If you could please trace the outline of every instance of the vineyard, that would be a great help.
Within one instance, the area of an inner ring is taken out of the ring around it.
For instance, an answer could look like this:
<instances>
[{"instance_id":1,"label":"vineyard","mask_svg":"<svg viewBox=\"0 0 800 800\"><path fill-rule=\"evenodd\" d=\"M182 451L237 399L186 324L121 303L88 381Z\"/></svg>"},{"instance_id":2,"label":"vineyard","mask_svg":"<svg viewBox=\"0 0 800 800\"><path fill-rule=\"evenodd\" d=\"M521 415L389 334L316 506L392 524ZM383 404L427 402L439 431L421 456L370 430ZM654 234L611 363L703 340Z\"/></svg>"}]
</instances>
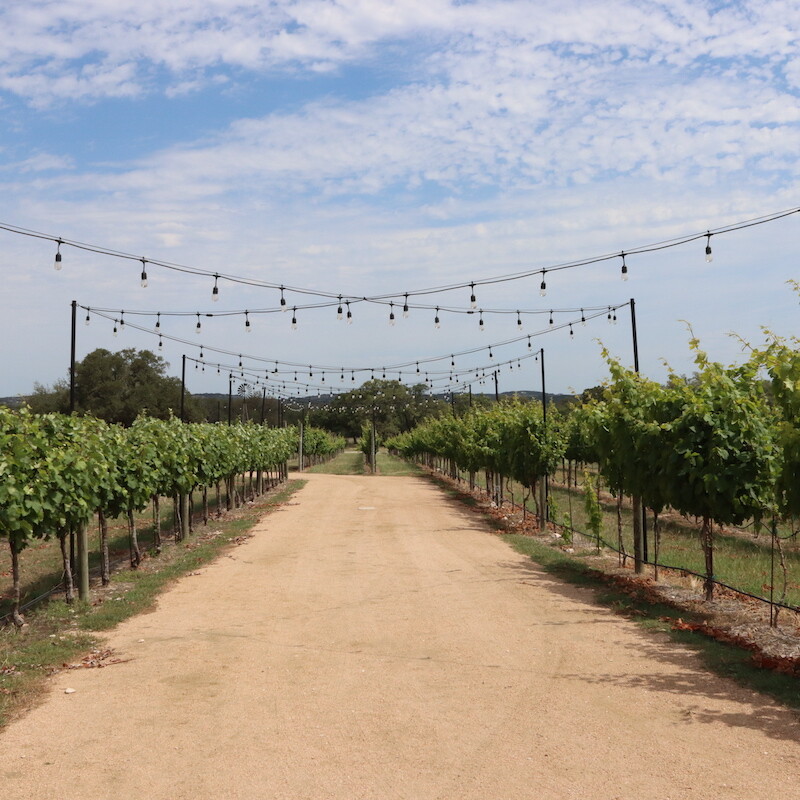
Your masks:
<instances>
[{"instance_id":1,"label":"vineyard","mask_svg":"<svg viewBox=\"0 0 800 800\"><path fill-rule=\"evenodd\" d=\"M209 492L216 494L211 501L219 514L257 496L286 478L288 459L299 450L298 431L294 428L271 429L250 423L232 425L186 424L174 419L164 421L140 416L128 429L93 418L53 414L39 415L0 408L0 535L7 542L10 554L12 580L11 617L17 626L25 622L20 612L21 584L20 553L36 541L57 540L60 547L63 585L67 602L74 600L74 577L81 600L89 597L89 551L87 527L96 516L99 529L99 571L103 586L111 580L108 532L110 520L124 520L127 529L131 567L138 567L143 557L137 527L137 514L153 507L152 553L159 554L162 545L161 498L168 498L172 502L175 540L182 541L190 535L192 495L199 497L203 522L209 521ZM305 426L302 453L310 464L337 453L344 441L325 432Z\"/></svg>"},{"instance_id":2,"label":"vineyard","mask_svg":"<svg viewBox=\"0 0 800 800\"><path fill-rule=\"evenodd\" d=\"M601 397L561 414L540 404L513 402L465 416L435 419L388 442L389 448L485 490L499 506L506 497L537 516L540 528L553 527L567 544L577 537L618 552L623 563L630 558L639 573L647 563L657 570L672 569L701 577L706 600L711 600L718 585L770 602L776 620L779 607L800 611L800 550L796 520L800 508L798 488L800 464L800 355L777 340L761 351L753 351L746 364L728 367L713 362L692 342L697 370L692 380L673 376L666 387L642 377L606 356L612 376ZM770 381L759 379L765 369Z\"/></svg>"}]
</instances>

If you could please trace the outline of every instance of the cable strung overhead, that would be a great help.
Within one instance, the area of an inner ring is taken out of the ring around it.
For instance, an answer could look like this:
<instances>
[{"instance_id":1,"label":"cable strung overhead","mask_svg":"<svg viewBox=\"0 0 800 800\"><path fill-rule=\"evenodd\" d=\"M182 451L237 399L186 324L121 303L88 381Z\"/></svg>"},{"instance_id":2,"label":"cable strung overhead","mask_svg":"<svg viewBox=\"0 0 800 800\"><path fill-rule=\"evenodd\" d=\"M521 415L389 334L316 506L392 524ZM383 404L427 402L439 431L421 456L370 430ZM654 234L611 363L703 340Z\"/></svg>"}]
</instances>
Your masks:
<instances>
[{"instance_id":1,"label":"cable strung overhead","mask_svg":"<svg viewBox=\"0 0 800 800\"><path fill-rule=\"evenodd\" d=\"M148 266L154 266L181 273L213 278L212 300L219 299L219 281L280 291L280 307L287 307L286 292L334 300L340 305L358 302L382 302L403 299L404 305L408 305L408 297L432 295L452 291L470 289L470 301L473 308L477 307L475 287L497 284L524 279L536 275L541 277L540 294L545 295L547 288L547 274L620 259L621 278L626 279L629 267L625 257L669 249L700 240L706 240L705 253L708 262L713 258L711 243L713 237L776 221L800 212L800 206L662 241L627 248L617 252L603 254L502 275L479 277L468 281L372 295L355 292L317 290L227 273L156 259L152 259L97 245L72 240L0 222L0 229L10 233L52 242L56 245L55 268L60 270L63 265L62 248L69 247L141 264L140 283L145 288L148 283Z\"/></svg>"},{"instance_id":2,"label":"cable strung overhead","mask_svg":"<svg viewBox=\"0 0 800 800\"><path fill-rule=\"evenodd\" d=\"M160 329L160 323L157 319L156 329L152 329L126 321L122 318L76 303L76 307L87 311L85 322L89 324L91 314L114 323L113 333L117 334L120 328L129 327L158 337L161 350L163 340L173 341L185 345L198 348L201 353L206 351L229 356L239 356L240 366L243 358L254 362L273 365L276 370L282 367L289 368L290 372L296 369L309 369L313 372L334 373L340 372L353 373L377 373L395 372L401 375L408 367L416 367L418 373L420 365L435 363L487 351L491 355L495 349L527 340L528 348L531 349L531 339L556 330L568 329L573 333L573 326L603 317L612 322L616 322L616 310L631 305L631 301L613 306L604 306L592 313L582 313L580 317L567 322L556 323L551 316L548 328L487 345L483 345L438 356L410 360L392 364L348 366L317 365L239 353L229 350L206 345L164 333Z\"/></svg>"}]
</instances>

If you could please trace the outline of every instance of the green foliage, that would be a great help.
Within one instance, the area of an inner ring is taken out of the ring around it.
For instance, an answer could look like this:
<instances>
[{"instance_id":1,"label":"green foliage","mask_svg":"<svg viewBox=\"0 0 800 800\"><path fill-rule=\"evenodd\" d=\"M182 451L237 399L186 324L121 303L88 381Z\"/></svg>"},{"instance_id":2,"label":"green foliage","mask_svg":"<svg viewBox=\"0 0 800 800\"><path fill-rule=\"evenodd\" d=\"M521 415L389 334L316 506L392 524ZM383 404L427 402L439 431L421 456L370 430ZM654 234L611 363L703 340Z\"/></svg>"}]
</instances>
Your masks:
<instances>
[{"instance_id":1,"label":"green foliage","mask_svg":"<svg viewBox=\"0 0 800 800\"><path fill-rule=\"evenodd\" d=\"M485 470L512 478L527 487L532 487L539 476L552 473L564 455L566 439L563 429L563 418L554 410L548 410L546 426L540 403L515 400L501 402L486 410L475 410L463 417L446 416L426 422L413 431L387 441L387 447L409 457L426 454L452 459L458 468L471 472Z\"/></svg>"},{"instance_id":2,"label":"green foliage","mask_svg":"<svg viewBox=\"0 0 800 800\"><path fill-rule=\"evenodd\" d=\"M0 406L0 537L13 537L18 551L36 537L46 537L59 530L81 524L100 508L110 516L146 507L153 496L189 492L195 485L210 485L234 474L265 469L284 462L297 446L295 429L269 429L249 423L230 426L203 424L185 424L173 418L164 421L140 416L128 429L93 418L54 414L36 415L25 409L15 412Z\"/></svg>"},{"instance_id":3,"label":"green foliage","mask_svg":"<svg viewBox=\"0 0 800 800\"><path fill-rule=\"evenodd\" d=\"M594 537L599 546L603 522L603 511L599 501L595 477L584 471L584 501L587 520L587 527Z\"/></svg>"},{"instance_id":4,"label":"green foliage","mask_svg":"<svg viewBox=\"0 0 800 800\"><path fill-rule=\"evenodd\" d=\"M180 379L166 375L168 362L150 351L130 348L114 353L101 348L93 351L75 365L76 406L78 411L89 414L109 422L114 422L129 426L141 414L166 420L180 409ZM53 411L67 413L69 409L68 383L59 380L51 392L38 385L27 400L32 409L38 413ZM185 401L187 419L194 421L202 418L200 409L187 393Z\"/></svg>"}]
</instances>

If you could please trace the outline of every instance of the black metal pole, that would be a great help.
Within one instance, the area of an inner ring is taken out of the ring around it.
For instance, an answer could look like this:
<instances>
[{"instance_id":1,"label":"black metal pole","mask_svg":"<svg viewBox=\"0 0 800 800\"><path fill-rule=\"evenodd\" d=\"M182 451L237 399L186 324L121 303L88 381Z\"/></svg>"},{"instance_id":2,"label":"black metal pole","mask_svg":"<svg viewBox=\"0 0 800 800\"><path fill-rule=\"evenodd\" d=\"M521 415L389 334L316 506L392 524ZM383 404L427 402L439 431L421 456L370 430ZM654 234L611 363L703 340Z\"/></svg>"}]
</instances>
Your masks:
<instances>
[{"instance_id":1,"label":"black metal pole","mask_svg":"<svg viewBox=\"0 0 800 800\"><path fill-rule=\"evenodd\" d=\"M452 411L453 417L456 417L455 397L455 393L451 391L450 396L451 407Z\"/></svg>"},{"instance_id":2,"label":"black metal pole","mask_svg":"<svg viewBox=\"0 0 800 800\"><path fill-rule=\"evenodd\" d=\"M639 364L638 341L634 298L630 298L631 323L634 361L634 369L637 374L639 373ZM644 561L648 561L649 553L647 531L647 516L646 507L642 503L641 514L642 557Z\"/></svg>"},{"instance_id":3,"label":"black metal pole","mask_svg":"<svg viewBox=\"0 0 800 800\"><path fill-rule=\"evenodd\" d=\"M182 353L182 362L181 385L180 408L180 420L185 423L185 384L186 362L186 355Z\"/></svg>"},{"instance_id":4,"label":"black metal pole","mask_svg":"<svg viewBox=\"0 0 800 800\"><path fill-rule=\"evenodd\" d=\"M495 396L496 402L499 402L499 398L498 377L497 371L496 369L493 373L495 388Z\"/></svg>"},{"instance_id":5,"label":"black metal pole","mask_svg":"<svg viewBox=\"0 0 800 800\"><path fill-rule=\"evenodd\" d=\"M69 373L70 377L69 404L69 410L71 414L75 411L75 370L76 348L76 325L77 303L74 299L71 304L71 344L70 367Z\"/></svg>"},{"instance_id":6,"label":"black metal pole","mask_svg":"<svg viewBox=\"0 0 800 800\"><path fill-rule=\"evenodd\" d=\"M233 378L232 373L229 377L228 407L228 425L232 425L232 390Z\"/></svg>"}]
</instances>

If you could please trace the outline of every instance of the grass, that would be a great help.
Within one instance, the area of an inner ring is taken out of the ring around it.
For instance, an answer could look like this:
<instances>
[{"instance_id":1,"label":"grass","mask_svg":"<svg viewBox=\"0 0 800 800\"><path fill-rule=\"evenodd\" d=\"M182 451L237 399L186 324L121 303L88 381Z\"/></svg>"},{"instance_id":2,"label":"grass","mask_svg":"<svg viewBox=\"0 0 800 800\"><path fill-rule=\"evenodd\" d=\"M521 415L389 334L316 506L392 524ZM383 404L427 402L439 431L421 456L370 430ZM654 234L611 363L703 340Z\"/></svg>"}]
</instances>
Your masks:
<instances>
[{"instance_id":1,"label":"grass","mask_svg":"<svg viewBox=\"0 0 800 800\"><path fill-rule=\"evenodd\" d=\"M212 522L178 545L166 547L157 558L146 558L138 570L122 569L113 573L111 586L104 590L95 589L93 605L76 602L69 606L60 597L47 600L25 615L29 626L20 632L10 626L0 629L0 727L41 698L47 676L59 671L63 664L75 661L97 645L96 632L109 629L126 619L153 607L159 593L175 580L211 561L249 531L264 514L283 503L305 483L301 480L294 480L280 488L264 495L254 504L240 509Z\"/></svg>"},{"instance_id":2,"label":"grass","mask_svg":"<svg viewBox=\"0 0 800 800\"><path fill-rule=\"evenodd\" d=\"M333 460L307 469L306 472L341 475L367 475L371 474L367 468L364 454L359 451L349 450L338 454ZM423 474L417 466L389 454L384 451L378 451L377 458L378 475L385 476L417 476Z\"/></svg>"},{"instance_id":3,"label":"grass","mask_svg":"<svg viewBox=\"0 0 800 800\"><path fill-rule=\"evenodd\" d=\"M415 465L402 459L385 452L381 451L377 455L377 459L378 474L385 476L401 476L405 477L412 476L419 476L423 474L421 470Z\"/></svg>"},{"instance_id":4,"label":"grass","mask_svg":"<svg viewBox=\"0 0 800 800\"><path fill-rule=\"evenodd\" d=\"M719 641L691 628L695 625L700 626L705 622L705 616L669 604L656 596L645 584L608 575L588 565L579 553L572 554L533 537L508 532L507 523L487 513L486 521L511 547L528 556L550 574L567 583L593 589L596 602L634 620L642 629L663 634L675 643L688 647L697 653L705 667L712 673L732 679L741 685L760 692L791 708L800 709L800 688L797 677L761 667L754 663L752 652L737 645ZM479 505L474 497L435 475L426 474L450 497L472 508Z\"/></svg>"},{"instance_id":5,"label":"grass","mask_svg":"<svg viewBox=\"0 0 800 800\"><path fill-rule=\"evenodd\" d=\"M331 461L317 465L306 470L307 472L316 473L340 475L360 475L365 474L365 458L363 452L351 450L346 450L336 455Z\"/></svg>"}]
</instances>

